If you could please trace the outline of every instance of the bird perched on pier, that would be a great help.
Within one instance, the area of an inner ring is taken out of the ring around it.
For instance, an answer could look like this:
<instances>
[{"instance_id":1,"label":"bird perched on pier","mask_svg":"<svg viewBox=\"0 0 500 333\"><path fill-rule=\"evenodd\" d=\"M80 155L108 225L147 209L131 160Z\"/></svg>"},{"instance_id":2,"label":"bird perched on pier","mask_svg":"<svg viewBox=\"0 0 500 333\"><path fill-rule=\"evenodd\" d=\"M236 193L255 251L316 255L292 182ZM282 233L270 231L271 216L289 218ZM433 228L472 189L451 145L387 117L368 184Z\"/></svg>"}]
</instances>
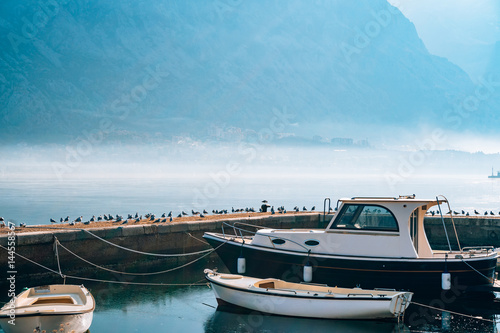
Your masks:
<instances>
[{"instance_id":1,"label":"bird perched on pier","mask_svg":"<svg viewBox=\"0 0 500 333\"><path fill-rule=\"evenodd\" d=\"M20 223L20 227L22 228L26 227L26 223Z\"/></svg>"},{"instance_id":2,"label":"bird perched on pier","mask_svg":"<svg viewBox=\"0 0 500 333\"><path fill-rule=\"evenodd\" d=\"M469 211L468 213L467 211L466 216L470 216Z\"/></svg>"},{"instance_id":3,"label":"bird perched on pier","mask_svg":"<svg viewBox=\"0 0 500 333\"><path fill-rule=\"evenodd\" d=\"M304 205L303 207L303 211L307 211L307 209Z\"/></svg>"},{"instance_id":4,"label":"bird perched on pier","mask_svg":"<svg viewBox=\"0 0 500 333\"><path fill-rule=\"evenodd\" d=\"M102 221L103 219L103 218L101 215L97 217L97 221Z\"/></svg>"},{"instance_id":5,"label":"bird perched on pier","mask_svg":"<svg viewBox=\"0 0 500 333\"><path fill-rule=\"evenodd\" d=\"M83 216L82 216L78 217L78 218L73 221L75 222L82 222L83 218Z\"/></svg>"},{"instance_id":6,"label":"bird perched on pier","mask_svg":"<svg viewBox=\"0 0 500 333\"><path fill-rule=\"evenodd\" d=\"M187 216L188 214L185 212L183 211L181 212L183 216Z\"/></svg>"},{"instance_id":7,"label":"bird perched on pier","mask_svg":"<svg viewBox=\"0 0 500 333\"><path fill-rule=\"evenodd\" d=\"M70 227L71 226L74 226L75 224L75 222L69 222Z\"/></svg>"},{"instance_id":8,"label":"bird perched on pier","mask_svg":"<svg viewBox=\"0 0 500 333\"><path fill-rule=\"evenodd\" d=\"M168 217L172 217L172 212L171 210L167 216Z\"/></svg>"},{"instance_id":9,"label":"bird perched on pier","mask_svg":"<svg viewBox=\"0 0 500 333\"><path fill-rule=\"evenodd\" d=\"M461 211L462 215L465 215L465 211L463 210Z\"/></svg>"},{"instance_id":10,"label":"bird perched on pier","mask_svg":"<svg viewBox=\"0 0 500 333\"><path fill-rule=\"evenodd\" d=\"M296 211L294 212L299 212L300 211L299 207L296 206L294 210Z\"/></svg>"},{"instance_id":11,"label":"bird perched on pier","mask_svg":"<svg viewBox=\"0 0 500 333\"><path fill-rule=\"evenodd\" d=\"M139 216L138 212L136 212L135 216L136 220Z\"/></svg>"},{"instance_id":12,"label":"bird perched on pier","mask_svg":"<svg viewBox=\"0 0 500 333\"><path fill-rule=\"evenodd\" d=\"M156 220L155 219L155 215L151 215L149 220L152 221Z\"/></svg>"},{"instance_id":13,"label":"bird perched on pier","mask_svg":"<svg viewBox=\"0 0 500 333\"><path fill-rule=\"evenodd\" d=\"M95 222L96 220L95 216L94 214L90 220L90 222Z\"/></svg>"},{"instance_id":14,"label":"bird perched on pier","mask_svg":"<svg viewBox=\"0 0 500 333\"><path fill-rule=\"evenodd\" d=\"M163 213L161 216L161 218L165 218L166 217L166 213Z\"/></svg>"},{"instance_id":15,"label":"bird perched on pier","mask_svg":"<svg viewBox=\"0 0 500 333\"><path fill-rule=\"evenodd\" d=\"M128 222L128 220L125 220L120 224L124 225L122 224L127 224ZM118 220L117 222L119 222Z\"/></svg>"},{"instance_id":16,"label":"bird perched on pier","mask_svg":"<svg viewBox=\"0 0 500 333\"><path fill-rule=\"evenodd\" d=\"M458 215L461 213L454 211L453 210L453 214Z\"/></svg>"},{"instance_id":17,"label":"bird perched on pier","mask_svg":"<svg viewBox=\"0 0 500 333\"><path fill-rule=\"evenodd\" d=\"M315 210L315 206L314 205L311 209L311 211L314 211Z\"/></svg>"},{"instance_id":18,"label":"bird perched on pier","mask_svg":"<svg viewBox=\"0 0 500 333\"><path fill-rule=\"evenodd\" d=\"M160 221L163 223L167 222L167 218L165 218Z\"/></svg>"},{"instance_id":19,"label":"bird perched on pier","mask_svg":"<svg viewBox=\"0 0 500 333\"><path fill-rule=\"evenodd\" d=\"M63 218L61 216L60 220L60 223L63 223Z\"/></svg>"},{"instance_id":20,"label":"bird perched on pier","mask_svg":"<svg viewBox=\"0 0 500 333\"><path fill-rule=\"evenodd\" d=\"M64 222L69 222L69 216L67 216L64 220Z\"/></svg>"},{"instance_id":21,"label":"bird perched on pier","mask_svg":"<svg viewBox=\"0 0 500 333\"><path fill-rule=\"evenodd\" d=\"M476 210L474 210L474 213L477 215L481 214Z\"/></svg>"},{"instance_id":22,"label":"bird perched on pier","mask_svg":"<svg viewBox=\"0 0 500 333\"><path fill-rule=\"evenodd\" d=\"M200 214L200 212L192 210L192 215L196 215Z\"/></svg>"},{"instance_id":23,"label":"bird perched on pier","mask_svg":"<svg viewBox=\"0 0 500 333\"><path fill-rule=\"evenodd\" d=\"M170 222L174 221L173 220L172 216L169 217Z\"/></svg>"},{"instance_id":24,"label":"bird perched on pier","mask_svg":"<svg viewBox=\"0 0 500 333\"><path fill-rule=\"evenodd\" d=\"M127 220L128 219L133 219L133 218L132 214L128 214Z\"/></svg>"},{"instance_id":25,"label":"bird perched on pier","mask_svg":"<svg viewBox=\"0 0 500 333\"><path fill-rule=\"evenodd\" d=\"M203 213L204 214L208 214L208 213L204 208Z\"/></svg>"},{"instance_id":26,"label":"bird perched on pier","mask_svg":"<svg viewBox=\"0 0 500 333\"><path fill-rule=\"evenodd\" d=\"M57 223L54 219L50 218L50 222L53 223Z\"/></svg>"},{"instance_id":27,"label":"bird perched on pier","mask_svg":"<svg viewBox=\"0 0 500 333\"><path fill-rule=\"evenodd\" d=\"M152 223L156 223L160 222L160 218L159 218L153 221L155 222Z\"/></svg>"},{"instance_id":28,"label":"bird perched on pier","mask_svg":"<svg viewBox=\"0 0 500 333\"><path fill-rule=\"evenodd\" d=\"M182 217L181 213L176 217L181 218Z\"/></svg>"},{"instance_id":29,"label":"bird perched on pier","mask_svg":"<svg viewBox=\"0 0 500 333\"><path fill-rule=\"evenodd\" d=\"M272 206L271 209L271 214L274 215L275 213L274 206Z\"/></svg>"},{"instance_id":30,"label":"bird perched on pier","mask_svg":"<svg viewBox=\"0 0 500 333\"><path fill-rule=\"evenodd\" d=\"M485 210L484 215L488 215L488 211L486 211Z\"/></svg>"},{"instance_id":31,"label":"bird perched on pier","mask_svg":"<svg viewBox=\"0 0 500 333\"><path fill-rule=\"evenodd\" d=\"M4 222L4 218L2 217L0 217L0 222Z\"/></svg>"},{"instance_id":32,"label":"bird perched on pier","mask_svg":"<svg viewBox=\"0 0 500 333\"><path fill-rule=\"evenodd\" d=\"M202 218L203 218L205 217L206 216L201 213L198 215Z\"/></svg>"},{"instance_id":33,"label":"bird perched on pier","mask_svg":"<svg viewBox=\"0 0 500 333\"><path fill-rule=\"evenodd\" d=\"M137 218L133 221L135 221L135 223L140 222L140 220L141 219Z\"/></svg>"},{"instance_id":34,"label":"bird perched on pier","mask_svg":"<svg viewBox=\"0 0 500 333\"><path fill-rule=\"evenodd\" d=\"M89 225L90 223L90 221L86 221L82 223L85 225Z\"/></svg>"},{"instance_id":35,"label":"bird perched on pier","mask_svg":"<svg viewBox=\"0 0 500 333\"><path fill-rule=\"evenodd\" d=\"M495 215L493 211L490 211L490 215Z\"/></svg>"}]
</instances>

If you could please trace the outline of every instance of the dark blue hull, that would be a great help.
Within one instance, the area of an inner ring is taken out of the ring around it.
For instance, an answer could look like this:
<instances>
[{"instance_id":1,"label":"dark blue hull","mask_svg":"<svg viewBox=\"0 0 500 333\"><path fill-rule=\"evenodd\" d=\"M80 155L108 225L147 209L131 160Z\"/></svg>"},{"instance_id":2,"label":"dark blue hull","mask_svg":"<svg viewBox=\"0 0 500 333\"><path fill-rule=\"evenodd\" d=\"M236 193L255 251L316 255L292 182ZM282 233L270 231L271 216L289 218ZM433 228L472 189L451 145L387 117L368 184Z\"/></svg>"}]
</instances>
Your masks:
<instances>
[{"instance_id":1,"label":"dark blue hull","mask_svg":"<svg viewBox=\"0 0 500 333\"><path fill-rule=\"evenodd\" d=\"M325 284L347 288L360 287L364 289L384 288L400 290L408 290L414 292L416 296L430 296L435 297L441 295L441 276L445 269L444 261L440 260L408 259L389 259L377 258L315 255L311 254L309 261L313 268L313 283ZM242 255L246 260L246 270L245 275L263 278L271 277L293 282L302 281L303 269L308 260L307 254L303 253L284 251L276 251L272 249L248 245L230 241L217 249L218 254L231 273L237 273L237 259ZM472 290L485 290L492 286L496 267L496 257L491 256L478 259L452 259L447 261L447 270L451 273L452 287L447 297L459 297ZM215 248L221 245L226 240L212 235L204 235L205 239Z\"/></svg>"}]
</instances>

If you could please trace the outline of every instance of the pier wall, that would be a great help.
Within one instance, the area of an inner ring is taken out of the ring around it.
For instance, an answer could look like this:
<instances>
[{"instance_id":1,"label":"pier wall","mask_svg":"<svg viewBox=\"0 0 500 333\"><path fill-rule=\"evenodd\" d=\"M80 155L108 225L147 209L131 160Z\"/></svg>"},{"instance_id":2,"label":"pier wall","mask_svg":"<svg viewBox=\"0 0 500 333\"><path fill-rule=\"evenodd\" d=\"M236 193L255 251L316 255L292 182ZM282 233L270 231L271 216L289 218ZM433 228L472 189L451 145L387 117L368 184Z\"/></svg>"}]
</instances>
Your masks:
<instances>
[{"instance_id":1,"label":"pier wall","mask_svg":"<svg viewBox=\"0 0 500 333\"><path fill-rule=\"evenodd\" d=\"M253 224L273 228L325 228L331 217L324 218L322 214L310 214L270 215L236 219L158 224L122 226L94 229L87 229L92 233L114 244L143 252L168 254L189 253L210 248L202 239L204 232L221 232L223 222L233 223L237 222ZM58 271L54 244L56 237L61 244L84 259L96 264L110 268L143 271L144 264L159 265L165 269L181 265L197 258L197 256L161 258L126 251L96 238L82 230L50 230L42 232L25 232L16 234L16 251L23 256L54 270ZM500 218L455 217L454 220L462 247L467 246L480 246L491 245L500 248ZM92 276L100 271L86 263L59 247L61 270L66 274ZM425 217L425 227L431 246L435 249L448 249L447 242L441 219L436 217ZM38 276L50 276L54 274L21 258L16 258L16 269L18 278ZM8 269L7 252L0 248L0 280L5 281ZM452 247L457 249L457 244L450 218L446 218L445 222ZM0 237L0 245L7 246L7 236ZM234 233L230 228L225 227L225 233Z\"/></svg>"},{"instance_id":2,"label":"pier wall","mask_svg":"<svg viewBox=\"0 0 500 333\"><path fill-rule=\"evenodd\" d=\"M222 220L140 225L120 226L86 229L93 234L109 242L126 248L149 253L173 254L188 253L212 248L202 239L204 232L222 232L223 222L233 223L238 222L273 228L324 228L323 216L318 214L291 214ZM143 268L145 264L160 265L165 269L183 264L195 259L201 255L188 256L160 257L130 252L107 243L82 230L56 230L52 229L44 232L28 232L16 233L16 240L15 244L17 253L58 272L58 265L56 257L54 244L56 239L64 246L82 258L95 264L119 270L124 268L128 271L133 271L137 266ZM102 271L79 259L59 246L58 250L62 272L67 275L76 275L95 276ZM41 277L54 275L45 269L18 257L15 264L18 279L29 277ZM0 279L4 282L7 275L8 267L6 250L0 248ZM7 247L8 240L5 234L0 239L0 245ZM225 233L234 233L233 229L226 226ZM241 229L256 230L242 225Z\"/></svg>"}]
</instances>

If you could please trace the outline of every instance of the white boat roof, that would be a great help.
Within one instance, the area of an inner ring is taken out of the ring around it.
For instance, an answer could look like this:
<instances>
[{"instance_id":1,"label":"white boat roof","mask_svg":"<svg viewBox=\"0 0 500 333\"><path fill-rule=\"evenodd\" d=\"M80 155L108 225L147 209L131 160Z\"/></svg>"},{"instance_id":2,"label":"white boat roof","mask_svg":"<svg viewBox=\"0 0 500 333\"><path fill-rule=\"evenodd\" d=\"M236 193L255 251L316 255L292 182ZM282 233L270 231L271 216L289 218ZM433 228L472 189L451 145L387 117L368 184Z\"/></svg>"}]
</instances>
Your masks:
<instances>
[{"instance_id":1,"label":"white boat roof","mask_svg":"<svg viewBox=\"0 0 500 333\"><path fill-rule=\"evenodd\" d=\"M413 195L409 196L389 197L362 197L342 198L338 200L346 203L351 202L368 202L372 203L377 202L383 203L400 202L406 202L426 204L429 203L437 203L436 198L430 199L423 199L417 198ZM439 202L442 203L448 202L444 199L439 198Z\"/></svg>"}]
</instances>

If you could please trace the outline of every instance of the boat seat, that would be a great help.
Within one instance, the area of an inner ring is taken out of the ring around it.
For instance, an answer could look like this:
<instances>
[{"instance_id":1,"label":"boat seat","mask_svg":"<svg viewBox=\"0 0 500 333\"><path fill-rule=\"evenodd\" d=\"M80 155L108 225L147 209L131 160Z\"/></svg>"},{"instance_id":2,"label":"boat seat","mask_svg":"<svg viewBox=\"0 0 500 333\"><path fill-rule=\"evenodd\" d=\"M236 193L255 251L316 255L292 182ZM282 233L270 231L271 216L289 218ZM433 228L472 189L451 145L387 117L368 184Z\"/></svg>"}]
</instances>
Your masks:
<instances>
[{"instance_id":1,"label":"boat seat","mask_svg":"<svg viewBox=\"0 0 500 333\"><path fill-rule=\"evenodd\" d=\"M273 289L275 288L275 283L272 281L268 282L266 282L260 283L258 287L260 288Z\"/></svg>"},{"instance_id":2,"label":"boat seat","mask_svg":"<svg viewBox=\"0 0 500 333\"><path fill-rule=\"evenodd\" d=\"M61 304L76 304L75 300L72 297L68 296L60 296L56 297L39 297L30 305L56 304L54 303Z\"/></svg>"}]
</instances>

